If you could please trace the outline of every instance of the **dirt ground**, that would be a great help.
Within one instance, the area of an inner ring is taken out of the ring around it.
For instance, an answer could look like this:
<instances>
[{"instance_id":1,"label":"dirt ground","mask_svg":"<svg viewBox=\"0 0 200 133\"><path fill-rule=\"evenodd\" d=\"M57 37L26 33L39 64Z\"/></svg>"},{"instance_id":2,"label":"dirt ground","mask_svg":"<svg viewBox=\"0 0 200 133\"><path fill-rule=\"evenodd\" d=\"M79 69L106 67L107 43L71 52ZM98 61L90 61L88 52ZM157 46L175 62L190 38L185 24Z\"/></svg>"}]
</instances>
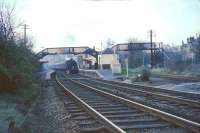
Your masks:
<instances>
[{"instance_id":1,"label":"dirt ground","mask_svg":"<svg viewBox=\"0 0 200 133\"><path fill-rule=\"evenodd\" d=\"M55 88L57 87L55 81L49 81L49 85L45 85L42 89L40 98L38 99L36 104L34 106L32 111L30 112L29 113L25 121L22 126L25 131L29 131L31 133L76 133L76 124L71 121L70 119L70 115L65 108L64 104L61 100L56 92Z\"/></svg>"},{"instance_id":2,"label":"dirt ground","mask_svg":"<svg viewBox=\"0 0 200 133\"><path fill-rule=\"evenodd\" d=\"M20 123L21 120L22 122L24 115L25 117L25 112L27 111L27 107L22 104L24 103L20 103L21 101L21 99L13 95L5 94L1 94L0 97L0 133L7 133L8 127L10 121L14 121L18 123Z\"/></svg>"},{"instance_id":3,"label":"dirt ground","mask_svg":"<svg viewBox=\"0 0 200 133\"><path fill-rule=\"evenodd\" d=\"M16 124L15 128L19 129L21 133L72 133L76 133L76 124L71 121L69 117L70 115L65 108L64 104L58 95L55 88L58 87L55 82L56 81L49 81L49 84L44 83L42 87L40 87L40 91L37 95L32 103L26 104L28 103L24 102L24 99L16 95L6 94L0 94L0 133L8 133L8 129L9 123L14 120Z\"/></svg>"}]
</instances>

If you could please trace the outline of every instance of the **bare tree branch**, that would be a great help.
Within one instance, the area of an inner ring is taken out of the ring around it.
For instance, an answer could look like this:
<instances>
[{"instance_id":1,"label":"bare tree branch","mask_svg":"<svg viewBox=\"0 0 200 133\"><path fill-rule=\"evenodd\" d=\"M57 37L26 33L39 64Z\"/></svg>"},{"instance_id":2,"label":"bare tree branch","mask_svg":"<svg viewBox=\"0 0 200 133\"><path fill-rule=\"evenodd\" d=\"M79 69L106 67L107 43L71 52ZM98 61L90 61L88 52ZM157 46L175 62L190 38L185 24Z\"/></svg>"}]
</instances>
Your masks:
<instances>
[{"instance_id":1,"label":"bare tree branch","mask_svg":"<svg viewBox=\"0 0 200 133\"><path fill-rule=\"evenodd\" d=\"M14 21L12 20L14 16L13 15L15 7L14 5L10 8L11 7L7 5L6 6L5 1L2 1L0 4L0 39L1 41L6 42L12 39L14 39L15 36ZM3 44L5 45L7 43Z\"/></svg>"}]
</instances>

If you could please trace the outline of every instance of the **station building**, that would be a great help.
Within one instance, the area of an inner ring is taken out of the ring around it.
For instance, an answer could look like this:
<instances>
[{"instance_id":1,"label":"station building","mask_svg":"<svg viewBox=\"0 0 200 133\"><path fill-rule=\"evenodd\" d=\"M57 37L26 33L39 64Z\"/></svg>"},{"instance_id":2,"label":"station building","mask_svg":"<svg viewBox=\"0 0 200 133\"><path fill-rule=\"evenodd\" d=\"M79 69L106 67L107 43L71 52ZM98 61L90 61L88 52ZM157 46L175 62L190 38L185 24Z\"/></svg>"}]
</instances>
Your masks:
<instances>
[{"instance_id":1,"label":"station building","mask_svg":"<svg viewBox=\"0 0 200 133\"><path fill-rule=\"evenodd\" d=\"M112 72L112 74L121 74L121 65L119 61L119 57L117 53L116 55L113 50L110 48L108 48L104 50L100 56L100 62L99 60L100 69L103 70L111 70Z\"/></svg>"}]
</instances>

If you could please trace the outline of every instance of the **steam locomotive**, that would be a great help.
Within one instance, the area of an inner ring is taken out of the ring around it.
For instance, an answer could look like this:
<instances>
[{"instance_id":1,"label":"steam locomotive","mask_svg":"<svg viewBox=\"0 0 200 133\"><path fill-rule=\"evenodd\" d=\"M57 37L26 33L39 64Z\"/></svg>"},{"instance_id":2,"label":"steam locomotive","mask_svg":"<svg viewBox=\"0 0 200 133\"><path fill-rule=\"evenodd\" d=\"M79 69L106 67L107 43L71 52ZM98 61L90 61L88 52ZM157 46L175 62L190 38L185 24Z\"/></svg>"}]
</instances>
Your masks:
<instances>
[{"instance_id":1,"label":"steam locomotive","mask_svg":"<svg viewBox=\"0 0 200 133\"><path fill-rule=\"evenodd\" d=\"M71 59L69 60L67 60L66 63L66 72L69 74L77 74L79 71L78 65L75 60Z\"/></svg>"}]
</instances>

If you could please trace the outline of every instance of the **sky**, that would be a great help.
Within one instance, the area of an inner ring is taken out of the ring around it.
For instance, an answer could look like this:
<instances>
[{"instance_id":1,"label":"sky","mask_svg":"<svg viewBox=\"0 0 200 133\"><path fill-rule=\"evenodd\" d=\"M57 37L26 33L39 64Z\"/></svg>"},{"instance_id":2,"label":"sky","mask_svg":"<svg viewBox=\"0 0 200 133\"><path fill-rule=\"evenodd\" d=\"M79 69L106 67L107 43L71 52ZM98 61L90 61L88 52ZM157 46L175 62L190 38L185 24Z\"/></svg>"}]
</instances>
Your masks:
<instances>
[{"instance_id":1,"label":"sky","mask_svg":"<svg viewBox=\"0 0 200 133\"><path fill-rule=\"evenodd\" d=\"M149 41L149 30L152 29L154 33L153 41L164 42L162 43L169 44L180 45L182 40L186 40L186 38L200 32L200 0L6 0L11 4L16 3L15 11L17 15L23 22L30 26L26 34L33 36L35 44L34 47L35 52L48 47L75 46L85 46L101 48L101 42L105 47L106 42L109 38L116 43L120 43L127 42L128 38L136 38L143 41Z\"/></svg>"}]
</instances>

